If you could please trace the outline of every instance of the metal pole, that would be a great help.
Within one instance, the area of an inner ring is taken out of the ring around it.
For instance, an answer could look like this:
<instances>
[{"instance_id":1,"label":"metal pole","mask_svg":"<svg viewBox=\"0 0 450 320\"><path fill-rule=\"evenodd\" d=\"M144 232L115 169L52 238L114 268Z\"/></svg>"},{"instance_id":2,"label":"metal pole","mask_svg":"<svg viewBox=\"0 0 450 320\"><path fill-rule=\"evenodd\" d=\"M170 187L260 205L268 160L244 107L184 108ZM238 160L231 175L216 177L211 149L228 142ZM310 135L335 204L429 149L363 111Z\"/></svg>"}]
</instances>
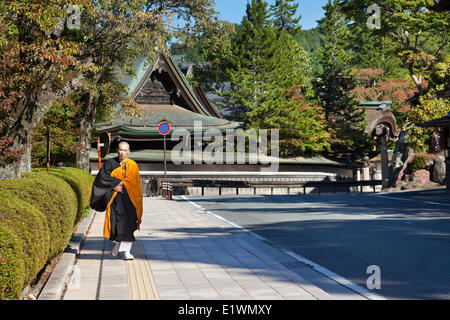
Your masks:
<instances>
[{"instance_id":1,"label":"metal pole","mask_svg":"<svg viewBox=\"0 0 450 320\"><path fill-rule=\"evenodd\" d=\"M446 127L445 129L444 127L444 145L445 149L444 154L445 158L446 174L445 184L446 184L447 193L450 194L450 127Z\"/></svg>"},{"instance_id":2,"label":"metal pole","mask_svg":"<svg viewBox=\"0 0 450 320\"><path fill-rule=\"evenodd\" d=\"M388 137L386 133L385 135L380 136L380 150L381 160L382 180L382 188L385 189L389 187L388 178L389 178L388 174L389 174L388 170L389 170L388 166L388 162L387 141Z\"/></svg>"},{"instance_id":3,"label":"metal pole","mask_svg":"<svg viewBox=\"0 0 450 320\"><path fill-rule=\"evenodd\" d=\"M100 143L100 139L98 136L97 141L98 157L99 166L99 170L101 170L101 152Z\"/></svg>"},{"instance_id":4,"label":"metal pole","mask_svg":"<svg viewBox=\"0 0 450 320\"><path fill-rule=\"evenodd\" d=\"M163 136L164 138L163 137L164 141L164 178L166 178L166 170L167 172L166 167L166 135Z\"/></svg>"},{"instance_id":5,"label":"metal pole","mask_svg":"<svg viewBox=\"0 0 450 320\"><path fill-rule=\"evenodd\" d=\"M50 130L48 126L47 129L47 165L46 163L47 168L46 171L49 172L50 164Z\"/></svg>"}]
</instances>

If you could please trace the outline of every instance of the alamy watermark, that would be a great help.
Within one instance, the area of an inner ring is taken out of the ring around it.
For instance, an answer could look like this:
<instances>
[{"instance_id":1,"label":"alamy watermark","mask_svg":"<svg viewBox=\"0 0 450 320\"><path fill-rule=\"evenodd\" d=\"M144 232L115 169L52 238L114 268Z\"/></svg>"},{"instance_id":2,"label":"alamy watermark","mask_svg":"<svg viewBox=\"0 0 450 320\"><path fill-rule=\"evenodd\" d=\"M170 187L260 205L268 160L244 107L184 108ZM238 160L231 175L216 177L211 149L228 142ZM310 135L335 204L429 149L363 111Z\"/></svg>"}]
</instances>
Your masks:
<instances>
[{"instance_id":1,"label":"alamy watermark","mask_svg":"<svg viewBox=\"0 0 450 320\"><path fill-rule=\"evenodd\" d=\"M270 144L268 143L269 139L269 130L261 129L257 133L255 129L244 130L240 129L225 129L225 136L222 130L211 128L204 130L201 121L194 121L194 132L193 137L187 129L175 129L171 135L171 141L181 141L171 150L171 157L172 161L175 165L188 164L255 164L270 165L270 166L261 168L261 172L277 172L279 168L279 129L274 129L270 130ZM203 150L203 142L209 143Z\"/></svg>"},{"instance_id":2,"label":"alamy watermark","mask_svg":"<svg viewBox=\"0 0 450 320\"><path fill-rule=\"evenodd\" d=\"M371 15L370 16L367 20L366 24L369 29L372 30L377 29L381 29L381 11L380 7L376 4L373 4L367 8L367 13Z\"/></svg>"},{"instance_id":3,"label":"alamy watermark","mask_svg":"<svg viewBox=\"0 0 450 320\"><path fill-rule=\"evenodd\" d=\"M75 5L70 5L65 8L66 13L69 15L66 22L66 25L69 30L78 29L82 28L81 27L81 10L79 6Z\"/></svg>"},{"instance_id":4,"label":"alamy watermark","mask_svg":"<svg viewBox=\"0 0 450 320\"><path fill-rule=\"evenodd\" d=\"M367 267L366 273L370 275L366 281L366 285L369 290L372 290L377 289L377 290L381 289L381 270L379 266L375 265L371 265Z\"/></svg>"}]
</instances>

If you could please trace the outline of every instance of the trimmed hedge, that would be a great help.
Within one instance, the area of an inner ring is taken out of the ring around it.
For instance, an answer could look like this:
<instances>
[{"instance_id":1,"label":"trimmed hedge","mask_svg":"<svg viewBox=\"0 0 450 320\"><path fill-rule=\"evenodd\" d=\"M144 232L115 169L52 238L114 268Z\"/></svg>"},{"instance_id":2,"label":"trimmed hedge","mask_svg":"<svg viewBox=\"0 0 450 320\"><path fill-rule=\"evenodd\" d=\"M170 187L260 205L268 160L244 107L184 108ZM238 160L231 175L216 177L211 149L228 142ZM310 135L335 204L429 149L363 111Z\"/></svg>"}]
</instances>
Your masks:
<instances>
[{"instance_id":1,"label":"trimmed hedge","mask_svg":"<svg viewBox=\"0 0 450 320\"><path fill-rule=\"evenodd\" d=\"M11 227L5 226L0 224L0 300L9 299L17 299L24 285L25 271L25 256L22 249L23 245Z\"/></svg>"},{"instance_id":2,"label":"trimmed hedge","mask_svg":"<svg viewBox=\"0 0 450 320\"><path fill-rule=\"evenodd\" d=\"M23 174L22 179L0 181L0 299L18 299L24 287L32 282L40 270L47 264L45 263L64 251L71 237L74 225L80 221L86 208L88 207L93 179L91 175L81 170L72 168L58 168L51 170L50 174L42 170L34 170L30 173Z\"/></svg>"},{"instance_id":3,"label":"trimmed hedge","mask_svg":"<svg viewBox=\"0 0 450 320\"><path fill-rule=\"evenodd\" d=\"M45 217L40 211L30 204L16 198L11 198L8 194L5 199L2 194L0 201L0 225L9 227L19 241L21 250L23 254L22 258L25 266L25 272L22 279L2 279L0 286L2 287L0 291L4 291L4 287L8 287L8 281L20 280L22 287L26 286L46 263L50 240L48 227L45 222ZM2 274L5 266L1 263L0 267ZM3 248L0 248L0 254L3 258ZM11 292L20 295L20 292ZM6 270L7 274L12 271ZM17 258L13 257L14 261Z\"/></svg>"},{"instance_id":4,"label":"trimmed hedge","mask_svg":"<svg viewBox=\"0 0 450 320\"><path fill-rule=\"evenodd\" d=\"M9 196L23 200L31 204L37 209L45 215L44 219L48 227L48 232L51 240L48 253L45 254L50 260L61 252L61 248L65 248L71 236L78 208L77 202L77 198L74 191L68 183L61 179L43 172L33 172L25 175L19 182L12 180L4 182Z\"/></svg>"},{"instance_id":5,"label":"trimmed hedge","mask_svg":"<svg viewBox=\"0 0 450 320\"><path fill-rule=\"evenodd\" d=\"M68 167L62 167L58 168L52 168L49 173L63 179L68 182L77 195L78 203L78 212L75 220L75 224L82 220L84 214L89 208L92 186L93 182L95 178L90 174L82 170L74 168ZM35 172L45 172L46 168L38 168L32 170Z\"/></svg>"}]
</instances>

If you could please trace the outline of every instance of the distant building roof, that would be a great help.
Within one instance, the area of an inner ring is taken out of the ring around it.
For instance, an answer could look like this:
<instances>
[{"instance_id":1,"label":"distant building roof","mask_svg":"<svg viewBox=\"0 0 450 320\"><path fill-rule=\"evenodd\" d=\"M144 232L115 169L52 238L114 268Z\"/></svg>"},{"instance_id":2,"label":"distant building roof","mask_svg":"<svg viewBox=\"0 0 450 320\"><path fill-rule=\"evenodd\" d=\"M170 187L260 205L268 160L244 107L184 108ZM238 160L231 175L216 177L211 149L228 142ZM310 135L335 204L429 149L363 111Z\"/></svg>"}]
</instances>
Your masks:
<instances>
[{"instance_id":1,"label":"distant building roof","mask_svg":"<svg viewBox=\"0 0 450 320\"><path fill-rule=\"evenodd\" d=\"M110 132L112 138L124 138L138 140L151 139L151 136L158 135L157 127L163 118L170 123L173 129L186 129L190 131L194 129L195 122L200 122L204 130L215 128L220 130L235 129L242 126L238 123L226 120L209 100L200 88L192 89L182 72L171 56L160 53L153 64L149 64L143 57L135 62L136 78L125 76L118 80L128 86L130 96L142 107L142 117L130 116L118 112L114 119L100 123L95 123L95 133L100 134L104 132Z\"/></svg>"},{"instance_id":2,"label":"distant building roof","mask_svg":"<svg viewBox=\"0 0 450 320\"><path fill-rule=\"evenodd\" d=\"M416 124L417 126L422 127L430 127L439 128L450 127L450 112L445 116L440 118L425 122Z\"/></svg>"},{"instance_id":3,"label":"distant building roof","mask_svg":"<svg viewBox=\"0 0 450 320\"><path fill-rule=\"evenodd\" d=\"M122 115L111 121L96 124L96 131L99 135L103 132L110 132L112 138L121 137L119 138L134 140L147 140L154 136L160 136L157 128L159 124L163 119L171 124L172 130L180 129L184 129L191 133L196 129L201 128L201 130L216 129L220 130L233 129L237 129L239 124L215 117L202 115L185 109L175 105L141 105L142 109L142 118L132 116Z\"/></svg>"},{"instance_id":4,"label":"distant building roof","mask_svg":"<svg viewBox=\"0 0 450 320\"><path fill-rule=\"evenodd\" d=\"M222 114L211 101L210 101L205 93L201 87L194 87L193 89L197 97L202 104L208 111L210 114L214 116L222 119L224 118Z\"/></svg>"},{"instance_id":5,"label":"distant building roof","mask_svg":"<svg viewBox=\"0 0 450 320\"><path fill-rule=\"evenodd\" d=\"M137 59L134 63L135 73L136 71L136 76L134 77L119 71L115 73L115 77L116 77L118 81L127 86L130 95L135 91L141 80L144 76L151 65L152 64L146 60L148 59L142 58Z\"/></svg>"},{"instance_id":6,"label":"distant building roof","mask_svg":"<svg viewBox=\"0 0 450 320\"><path fill-rule=\"evenodd\" d=\"M396 138L399 134L395 117L392 113L391 110L392 101L366 101L360 103L360 108L366 108L366 117L365 119L368 123L366 127L365 132L370 135L374 134L376 128L380 125L385 125L389 127L389 133L391 138Z\"/></svg>"}]
</instances>

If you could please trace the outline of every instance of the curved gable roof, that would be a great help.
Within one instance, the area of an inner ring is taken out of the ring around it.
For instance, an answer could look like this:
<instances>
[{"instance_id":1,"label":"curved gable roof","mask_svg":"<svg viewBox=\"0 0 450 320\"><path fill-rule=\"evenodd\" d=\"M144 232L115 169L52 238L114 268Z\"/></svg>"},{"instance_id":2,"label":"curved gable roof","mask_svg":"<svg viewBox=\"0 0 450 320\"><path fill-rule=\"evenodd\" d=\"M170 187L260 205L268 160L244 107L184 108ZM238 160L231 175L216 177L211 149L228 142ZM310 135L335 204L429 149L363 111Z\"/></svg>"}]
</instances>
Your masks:
<instances>
[{"instance_id":1,"label":"curved gable roof","mask_svg":"<svg viewBox=\"0 0 450 320\"><path fill-rule=\"evenodd\" d=\"M193 112L208 116L212 115L200 102L184 76L176 64L171 57L160 53L152 66L148 67L144 74L141 70L138 74L139 77L137 82L131 82L129 87L132 99L136 100L142 92L147 82L149 81L153 82L155 78L151 76L165 74L166 81L170 81L172 86L175 87L177 99L183 100L177 104L188 109Z\"/></svg>"}]
</instances>

